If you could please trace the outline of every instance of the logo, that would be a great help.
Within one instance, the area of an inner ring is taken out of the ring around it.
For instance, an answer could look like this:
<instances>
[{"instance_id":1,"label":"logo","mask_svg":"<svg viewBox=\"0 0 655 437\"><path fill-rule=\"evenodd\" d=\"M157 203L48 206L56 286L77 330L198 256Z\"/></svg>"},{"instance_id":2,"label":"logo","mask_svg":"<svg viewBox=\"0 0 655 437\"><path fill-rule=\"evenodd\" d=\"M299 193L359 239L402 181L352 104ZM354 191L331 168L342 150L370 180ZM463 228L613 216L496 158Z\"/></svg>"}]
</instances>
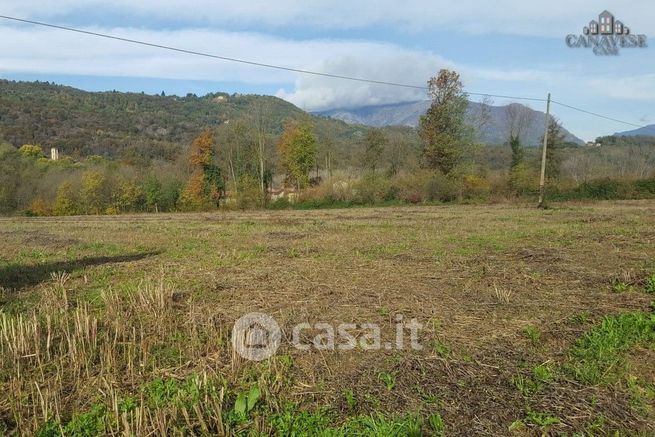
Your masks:
<instances>
[{"instance_id":1,"label":"logo","mask_svg":"<svg viewBox=\"0 0 655 437\"><path fill-rule=\"evenodd\" d=\"M275 319L267 314L254 312L246 314L237 320L234 325L232 331L232 344L235 351L243 358L254 361L261 361L271 357L276 353L281 341L281 330Z\"/></svg>"},{"instance_id":2,"label":"logo","mask_svg":"<svg viewBox=\"0 0 655 437\"><path fill-rule=\"evenodd\" d=\"M406 322L402 314L396 315L393 341L382 342L382 328L375 323L342 323L338 324L322 323L311 324L306 322L298 324L293 327L290 345L301 351L308 351L312 349L323 351L333 351L337 350L346 351L356 349L369 351L382 350L403 350L408 347L414 350L421 350L423 346L419 342L419 332L424 326L414 318ZM260 361L270 358L275 354L280 345L282 337L281 329L273 317L263 313L254 312L244 315L235 322L232 331L232 344L235 352L242 357L249 360ZM409 342L406 341L406 335L409 331Z\"/></svg>"},{"instance_id":3,"label":"logo","mask_svg":"<svg viewBox=\"0 0 655 437\"><path fill-rule=\"evenodd\" d=\"M646 35L640 34L633 34L630 28L621 21L615 18L613 14L606 10L599 15L598 21L592 20L588 25L583 28L583 34L579 35L570 34L566 37L565 41L568 47L573 48L592 48L595 55L603 56L619 54L619 49L628 48L647 48L647 39Z\"/></svg>"}]
</instances>

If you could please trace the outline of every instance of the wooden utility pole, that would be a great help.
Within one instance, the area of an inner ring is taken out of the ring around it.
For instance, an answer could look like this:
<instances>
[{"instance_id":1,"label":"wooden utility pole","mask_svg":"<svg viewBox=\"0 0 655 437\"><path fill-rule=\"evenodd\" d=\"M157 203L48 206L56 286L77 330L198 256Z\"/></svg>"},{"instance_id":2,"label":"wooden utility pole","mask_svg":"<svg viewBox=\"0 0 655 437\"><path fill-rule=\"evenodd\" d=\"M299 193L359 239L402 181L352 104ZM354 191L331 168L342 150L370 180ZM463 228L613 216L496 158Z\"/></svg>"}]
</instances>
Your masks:
<instances>
[{"instance_id":1,"label":"wooden utility pole","mask_svg":"<svg viewBox=\"0 0 655 437\"><path fill-rule=\"evenodd\" d=\"M543 141L542 157L540 179L539 196L539 200L538 207L541 208L543 207L545 198L545 176L547 153L548 133L550 122L550 111L551 95L552 94L548 93L547 100L547 104L545 122L545 129Z\"/></svg>"}]
</instances>

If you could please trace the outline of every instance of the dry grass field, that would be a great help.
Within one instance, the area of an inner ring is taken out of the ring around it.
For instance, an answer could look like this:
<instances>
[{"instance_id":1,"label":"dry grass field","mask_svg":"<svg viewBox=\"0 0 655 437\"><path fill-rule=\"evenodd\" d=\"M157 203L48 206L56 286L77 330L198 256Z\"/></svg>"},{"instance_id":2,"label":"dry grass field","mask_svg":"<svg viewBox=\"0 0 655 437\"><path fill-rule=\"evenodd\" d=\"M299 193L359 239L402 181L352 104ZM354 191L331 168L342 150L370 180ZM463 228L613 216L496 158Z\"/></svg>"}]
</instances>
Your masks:
<instances>
[{"instance_id":1,"label":"dry grass field","mask_svg":"<svg viewBox=\"0 0 655 437\"><path fill-rule=\"evenodd\" d=\"M513 206L429 206L333 210L47 218L3 218L0 226L0 434L43 435L413 435L655 435L655 201L557 205L547 210ZM300 323L357 323L354 336L363 335L361 323L379 324L383 338L394 338L396 316L421 322L418 339L422 349L298 350L289 344L293 327ZM236 358L229 339L235 319L255 310L273 316L284 331L278 354L259 363Z\"/></svg>"}]
</instances>

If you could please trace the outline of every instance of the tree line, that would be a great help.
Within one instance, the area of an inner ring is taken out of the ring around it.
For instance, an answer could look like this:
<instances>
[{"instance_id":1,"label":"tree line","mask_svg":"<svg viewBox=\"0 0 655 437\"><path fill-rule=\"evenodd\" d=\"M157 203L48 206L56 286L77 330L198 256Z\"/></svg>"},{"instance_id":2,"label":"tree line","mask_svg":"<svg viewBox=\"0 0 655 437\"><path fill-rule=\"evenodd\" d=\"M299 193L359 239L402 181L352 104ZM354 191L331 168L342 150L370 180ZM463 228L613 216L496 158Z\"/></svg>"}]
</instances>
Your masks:
<instances>
[{"instance_id":1,"label":"tree line","mask_svg":"<svg viewBox=\"0 0 655 437\"><path fill-rule=\"evenodd\" d=\"M221 208L247 208L288 205L288 197L273 201L270 196L274 186L293 191L297 201L308 205L368 203L507 199L533 195L537 189L539 158L537 149L524 147L523 138L533 122L532 111L521 105L507 106L507 144L497 147L481 146L476 140L476 132L485 122L484 110L472 121L466 114L468 99L458 72L443 69L427 83L432 106L421 119L418 128L357 128L346 138L333 130L334 122L325 123L315 117L295 116L281 120L270 100L250 102L248 113L203 130L183 148L170 156L154 158L144 162L93 155L74 158L64 153L62 159L53 161L46 158L42 147L36 144L25 144L18 148L0 141L0 213L20 212L36 215L112 214L130 212L199 211ZM552 117L548 122L547 176L554 193L570 192L601 177L613 177L618 180L647 180L654 176L655 152L652 141L643 140L613 144L605 137L606 147L593 149L567 146L560 123ZM626 196L636 195L634 190L624 190ZM649 195L646 187L638 195Z\"/></svg>"}]
</instances>

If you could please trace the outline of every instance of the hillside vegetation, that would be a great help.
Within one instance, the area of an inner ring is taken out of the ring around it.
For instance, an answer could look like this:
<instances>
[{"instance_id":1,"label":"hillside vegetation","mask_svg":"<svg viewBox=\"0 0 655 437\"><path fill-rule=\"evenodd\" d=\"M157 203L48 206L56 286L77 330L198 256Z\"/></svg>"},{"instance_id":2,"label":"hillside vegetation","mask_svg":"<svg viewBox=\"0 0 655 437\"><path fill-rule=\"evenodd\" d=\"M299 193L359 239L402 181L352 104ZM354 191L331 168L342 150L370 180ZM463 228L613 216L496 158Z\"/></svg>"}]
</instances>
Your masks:
<instances>
[{"instance_id":1,"label":"hillside vegetation","mask_svg":"<svg viewBox=\"0 0 655 437\"><path fill-rule=\"evenodd\" d=\"M526 143L534 136L535 112L520 105L509 105L503 113L487 114L482 110L471 120L461 82L456 82L455 102L433 103L417 128L399 126L374 128L307 114L289 103L271 96L212 94L200 97L191 94L184 97L113 92L91 93L53 84L0 81L0 213L41 215L110 214L135 212L192 211L218 208L303 207L327 207L392 203L470 202L507 201L532 198L538 190L540 151ZM646 198L655 196L655 142L652 137L606 137L599 139L603 147L579 147L567 141L566 132L556 120L551 118L547 171L549 194L552 199L617 198ZM499 117L506 122L504 145L480 145L484 124ZM50 147L58 148L60 160L49 160Z\"/></svg>"}]
</instances>

